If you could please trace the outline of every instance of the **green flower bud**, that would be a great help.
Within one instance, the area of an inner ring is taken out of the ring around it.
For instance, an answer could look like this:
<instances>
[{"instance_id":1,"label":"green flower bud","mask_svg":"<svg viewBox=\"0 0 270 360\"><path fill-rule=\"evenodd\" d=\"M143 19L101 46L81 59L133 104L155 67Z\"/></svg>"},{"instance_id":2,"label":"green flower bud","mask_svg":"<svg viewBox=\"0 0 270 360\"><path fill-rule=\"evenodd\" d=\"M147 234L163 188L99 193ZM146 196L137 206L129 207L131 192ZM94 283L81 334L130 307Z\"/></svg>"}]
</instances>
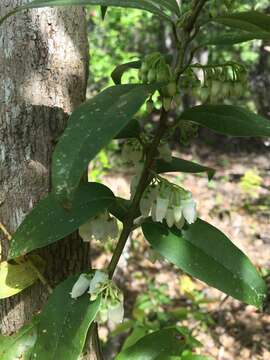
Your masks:
<instances>
[{"instance_id":1,"label":"green flower bud","mask_svg":"<svg viewBox=\"0 0 270 360\"><path fill-rule=\"evenodd\" d=\"M243 92L244 92L244 88L242 84L238 82L236 82L235 84L234 82L233 88L233 92L236 97L238 97L242 96Z\"/></svg>"},{"instance_id":2,"label":"green flower bud","mask_svg":"<svg viewBox=\"0 0 270 360\"><path fill-rule=\"evenodd\" d=\"M177 86L175 82L172 82L168 84L167 87L167 92L170 97L172 97L176 94L177 90Z\"/></svg>"},{"instance_id":3,"label":"green flower bud","mask_svg":"<svg viewBox=\"0 0 270 360\"><path fill-rule=\"evenodd\" d=\"M182 96L180 94L176 94L173 99L174 102L176 106L180 106L182 102Z\"/></svg>"},{"instance_id":4,"label":"green flower bud","mask_svg":"<svg viewBox=\"0 0 270 360\"><path fill-rule=\"evenodd\" d=\"M156 70L154 69L150 69L147 76L147 79L149 83L152 83L156 81Z\"/></svg>"},{"instance_id":5,"label":"green flower bud","mask_svg":"<svg viewBox=\"0 0 270 360\"><path fill-rule=\"evenodd\" d=\"M170 98L165 97L164 99L163 97L163 108L166 110L164 111L169 111L171 109L172 99Z\"/></svg>"},{"instance_id":6,"label":"green flower bud","mask_svg":"<svg viewBox=\"0 0 270 360\"><path fill-rule=\"evenodd\" d=\"M207 100L209 97L210 91L209 93L209 88L205 86L201 88L200 95L202 102L208 101Z\"/></svg>"},{"instance_id":7,"label":"green flower bud","mask_svg":"<svg viewBox=\"0 0 270 360\"><path fill-rule=\"evenodd\" d=\"M217 80L213 80L212 82L211 91L211 96L215 97L215 98L219 96L222 86L221 82Z\"/></svg>"},{"instance_id":8,"label":"green flower bud","mask_svg":"<svg viewBox=\"0 0 270 360\"><path fill-rule=\"evenodd\" d=\"M154 110L154 105L153 101L149 99L146 103L146 110L150 115Z\"/></svg>"}]
</instances>

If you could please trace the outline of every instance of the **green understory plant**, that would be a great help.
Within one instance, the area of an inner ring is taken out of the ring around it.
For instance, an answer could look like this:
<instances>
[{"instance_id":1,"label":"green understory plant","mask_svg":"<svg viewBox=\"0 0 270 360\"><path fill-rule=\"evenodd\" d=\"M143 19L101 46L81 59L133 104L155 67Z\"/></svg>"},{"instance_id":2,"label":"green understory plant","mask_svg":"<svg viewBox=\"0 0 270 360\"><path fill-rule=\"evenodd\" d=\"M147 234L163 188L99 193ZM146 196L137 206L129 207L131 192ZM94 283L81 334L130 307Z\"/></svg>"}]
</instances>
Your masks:
<instances>
[{"instance_id":1,"label":"green understory plant","mask_svg":"<svg viewBox=\"0 0 270 360\"><path fill-rule=\"evenodd\" d=\"M70 277L53 289L47 304L38 316L12 337L1 337L0 356L3 360L17 357L42 360L73 360L80 358L90 328L97 337L97 323L108 321L113 325L121 323L124 317L124 300L123 293L114 282L113 277L127 240L133 230L141 227L146 240L153 251L185 272L245 303L262 308L266 295L266 284L250 261L222 232L198 217L196 203L190 191L165 179L161 174L169 172L207 173L210 178L215 174L213 169L172 156L168 141L175 131L186 127L187 122L206 127L219 133L231 136L270 136L270 121L243 108L233 105L247 86L247 70L244 65L233 62L201 64L194 60L197 50L222 45L232 45L255 39L270 39L270 17L254 10L238 12L234 8L234 1L224 1L220 4L210 0L195 0L181 5L175 0L36 0L16 9L1 20L0 24L9 16L21 10L50 6L89 5L101 5L104 17L108 6L142 9L152 13L170 24L176 47L174 56L156 52L150 53L138 60L119 65L112 73L114 84L80 106L72 113L66 129L55 149L52 164L52 177L53 191L32 210L12 237L9 253L9 262L4 265L21 267L30 261L38 272L39 267L27 253L52 244L77 230L84 241L118 239L108 268L96 270ZM184 327L171 326L154 330L122 349L115 359L191 360L208 358L194 354L194 350L199 344ZM123 148L126 161L133 165L136 173L132 179L130 200L126 200L115 196L109 188L97 183L83 183L89 162L114 139L127 139ZM150 120L154 112L156 120L153 127L142 126L136 115L145 103ZM197 97L198 105L182 111L182 98L188 92ZM137 69L137 84L122 84L122 75L130 69ZM123 223L120 236L117 219ZM20 272L13 268L20 283ZM32 278L21 290L34 282ZM99 349L97 356L101 360L103 356ZM40 269L38 278L43 278Z\"/></svg>"}]
</instances>

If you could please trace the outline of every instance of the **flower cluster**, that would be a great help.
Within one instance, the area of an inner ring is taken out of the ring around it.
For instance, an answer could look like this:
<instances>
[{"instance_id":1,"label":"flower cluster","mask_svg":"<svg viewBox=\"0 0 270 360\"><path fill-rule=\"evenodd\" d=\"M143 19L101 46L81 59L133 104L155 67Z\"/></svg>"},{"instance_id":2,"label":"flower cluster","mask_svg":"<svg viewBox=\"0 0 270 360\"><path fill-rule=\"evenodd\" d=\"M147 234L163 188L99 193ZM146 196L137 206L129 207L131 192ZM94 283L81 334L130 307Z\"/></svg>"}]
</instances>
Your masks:
<instances>
[{"instance_id":1,"label":"flower cluster","mask_svg":"<svg viewBox=\"0 0 270 360\"><path fill-rule=\"evenodd\" d=\"M186 221L190 224L194 223L197 218L196 204L192 197L191 192L185 190L159 177L160 178L154 180L154 183L149 186L145 191L140 203L140 207L141 215L145 218L151 214L153 221L157 222L161 222L165 219L169 227L176 226L179 230L183 227ZM156 180L158 180L156 185Z\"/></svg>"},{"instance_id":2,"label":"flower cluster","mask_svg":"<svg viewBox=\"0 0 270 360\"><path fill-rule=\"evenodd\" d=\"M244 93L247 81L247 73L244 67L238 63L230 63L232 62L219 65L206 65L204 66L195 64L190 68L187 71L180 79L181 87L184 89L190 94L200 98L202 102L210 101L211 102L216 102L222 99L230 97L241 97ZM198 76L201 71L203 75L203 81L199 80Z\"/></svg>"},{"instance_id":3,"label":"flower cluster","mask_svg":"<svg viewBox=\"0 0 270 360\"><path fill-rule=\"evenodd\" d=\"M118 224L116 219L110 216L107 211L91 219L83 225L79 227L79 234L84 242L89 242L93 239L99 241L107 241L110 237L110 239L114 239L118 238L119 232Z\"/></svg>"},{"instance_id":4,"label":"flower cluster","mask_svg":"<svg viewBox=\"0 0 270 360\"><path fill-rule=\"evenodd\" d=\"M146 56L143 62L139 73L139 77L142 82L147 84L156 83L154 82L167 84L161 88L160 93L160 97L162 101L163 108L167 111L171 109L173 101L175 97L179 98L179 94L177 94L177 86L175 77L170 66L166 63L166 59L159 52L155 52ZM147 104L147 110L150 114L155 108L151 97Z\"/></svg>"},{"instance_id":5,"label":"flower cluster","mask_svg":"<svg viewBox=\"0 0 270 360\"><path fill-rule=\"evenodd\" d=\"M127 163L131 163L139 173L142 171L144 163L143 161L144 159L143 145L136 139L131 139L126 141L122 149L122 156L123 160ZM171 162L172 160L172 153L169 144L166 142L161 142L161 143L158 147L157 152L158 150L158 154L157 158L163 160L167 162Z\"/></svg>"},{"instance_id":6,"label":"flower cluster","mask_svg":"<svg viewBox=\"0 0 270 360\"><path fill-rule=\"evenodd\" d=\"M80 275L80 276L74 285L70 294L73 299L76 299L84 294L87 290L90 295L90 300L92 301L96 300L100 296L101 298L101 302L98 315L98 321L102 323L106 322L108 320L114 325L118 324L122 322L124 317L124 298L122 293L112 280L110 280L107 273L102 271L97 270L92 276L84 273Z\"/></svg>"}]
</instances>

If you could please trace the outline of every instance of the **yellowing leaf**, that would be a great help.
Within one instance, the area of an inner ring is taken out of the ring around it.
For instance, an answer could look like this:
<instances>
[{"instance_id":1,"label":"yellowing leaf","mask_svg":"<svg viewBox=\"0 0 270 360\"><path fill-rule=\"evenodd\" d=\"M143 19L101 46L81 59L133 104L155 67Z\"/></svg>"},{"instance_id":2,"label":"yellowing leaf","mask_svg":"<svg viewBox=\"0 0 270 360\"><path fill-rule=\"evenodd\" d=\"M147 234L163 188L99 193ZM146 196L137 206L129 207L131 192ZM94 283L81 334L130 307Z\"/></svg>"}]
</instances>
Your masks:
<instances>
[{"instance_id":1,"label":"yellowing leaf","mask_svg":"<svg viewBox=\"0 0 270 360\"><path fill-rule=\"evenodd\" d=\"M14 262L9 262L5 261L0 263L0 299L8 298L20 292L26 288L32 285L38 278L37 274L33 268L32 263L43 273L45 266L44 262L38 255L33 255L29 256L29 260L25 260L25 261L19 264Z\"/></svg>"}]
</instances>

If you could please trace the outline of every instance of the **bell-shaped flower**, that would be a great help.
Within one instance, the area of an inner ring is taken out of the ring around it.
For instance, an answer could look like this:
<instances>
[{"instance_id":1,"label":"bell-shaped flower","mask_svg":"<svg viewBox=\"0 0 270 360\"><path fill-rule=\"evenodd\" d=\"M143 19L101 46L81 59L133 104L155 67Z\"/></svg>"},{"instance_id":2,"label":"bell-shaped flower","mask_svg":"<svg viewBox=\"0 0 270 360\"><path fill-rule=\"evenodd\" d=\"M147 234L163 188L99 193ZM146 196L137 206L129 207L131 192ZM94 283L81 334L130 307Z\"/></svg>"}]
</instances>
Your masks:
<instances>
[{"instance_id":1,"label":"bell-shaped flower","mask_svg":"<svg viewBox=\"0 0 270 360\"><path fill-rule=\"evenodd\" d=\"M159 157L160 158L167 162L171 162L172 161L172 157L171 150L168 143L163 143L158 147Z\"/></svg>"},{"instance_id":2,"label":"bell-shaped flower","mask_svg":"<svg viewBox=\"0 0 270 360\"><path fill-rule=\"evenodd\" d=\"M120 295L118 300L112 301L108 308L108 320L114 325L122 323L124 318L124 308L123 297L121 293L121 297Z\"/></svg>"},{"instance_id":3,"label":"bell-shaped flower","mask_svg":"<svg viewBox=\"0 0 270 360\"><path fill-rule=\"evenodd\" d=\"M112 217L110 217L107 222L107 235L112 239L117 239L119 235L119 231L118 224L116 219Z\"/></svg>"},{"instance_id":4,"label":"bell-shaped flower","mask_svg":"<svg viewBox=\"0 0 270 360\"><path fill-rule=\"evenodd\" d=\"M102 271L97 270L95 273L93 278L91 279L89 289L89 293L91 296L91 300L94 300L102 290L103 285L107 283L108 281L108 274Z\"/></svg>"},{"instance_id":5,"label":"bell-shaped flower","mask_svg":"<svg viewBox=\"0 0 270 360\"><path fill-rule=\"evenodd\" d=\"M141 160L143 155L143 151L142 146L138 140L133 140L135 139L131 140L128 140L124 145L122 151L122 155L125 161L127 162L131 162L135 164Z\"/></svg>"},{"instance_id":6,"label":"bell-shaped flower","mask_svg":"<svg viewBox=\"0 0 270 360\"><path fill-rule=\"evenodd\" d=\"M194 223L197 219L196 203L195 202L192 198L184 200L181 203L183 211L183 215L187 222L190 224Z\"/></svg>"},{"instance_id":7,"label":"bell-shaped flower","mask_svg":"<svg viewBox=\"0 0 270 360\"><path fill-rule=\"evenodd\" d=\"M156 205L156 213L155 217L157 222L162 222L166 215L167 210L169 205L169 198L167 197L163 197L159 195L157 196Z\"/></svg>"},{"instance_id":8,"label":"bell-shaped flower","mask_svg":"<svg viewBox=\"0 0 270 360\"><path fill-rule=\"evenodd\" d=\"M107 216L109 215L104 216L103 214L93 219L91 228L92 230L92 235L95 240L99 241L103 241L107 239Z\"/></svg>"},{"instance_id":9,"label":"bell-shaped flower","mask_svg":"<svg viewBox=\"0 0 270 360\"><path fill-rule=\"evenodd\" d=\"M185 224L185 220L184 216L182 216L179 221L175 223L175 225L180 231L182 229Z\"/></svg>"},{"instance_id":10,"label":"bell-shaped flower","mask_svg":"<svg viewBox=\"0 0 270 360\"><path fill-rule=\"evenodd\" d=\"M168 227L170 227L171 228L174 224L175 220L174 215L174 211L172 207L169 207L166 214L166 220Z\"/></svg>"},{"instance_id":11,"label":"bell-shaped flower","mask_svg":"<svg viewBox=\"0 0 270 360\"><path fill-rule=\"evenodd\" d=\"M84 242L90 242L92 237L92 219L89 220L89 221L79 227L79 234L81 238L82 238Z\"/></svg>"},{"instance_id":12,"label":"bell-shaped flower","mask_svg":"<svg viewBox=\"0 0 270 360\"><path fill-rule=\"evenodd\" d=\"M82 273L79 277L78 279L73 286L70 294L71 296L71 298L76 299L84 294L88 289L90 285L90 279L88 274Z\"/></svg>"}]
</instances>

